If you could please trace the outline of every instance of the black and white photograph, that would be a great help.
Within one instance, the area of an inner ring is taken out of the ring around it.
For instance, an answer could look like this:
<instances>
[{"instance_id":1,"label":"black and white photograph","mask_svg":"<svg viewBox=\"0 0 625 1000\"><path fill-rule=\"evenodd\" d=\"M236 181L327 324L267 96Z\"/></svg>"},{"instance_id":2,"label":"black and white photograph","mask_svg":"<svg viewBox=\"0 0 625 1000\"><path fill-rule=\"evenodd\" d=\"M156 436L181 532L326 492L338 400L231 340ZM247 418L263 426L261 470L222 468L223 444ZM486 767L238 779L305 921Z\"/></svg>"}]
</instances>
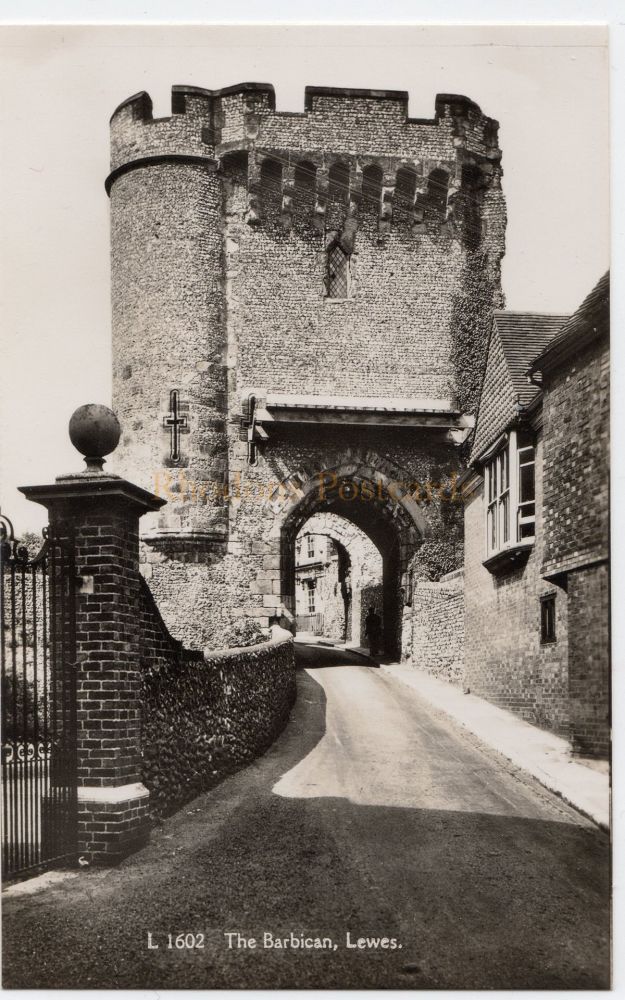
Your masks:
<instances>
[{"instance_id":1,"label":"black and white photograph","mask_svg":"<svg viewBox=\"0 0 625 1000\"><path fill-rule=\"evenodd\" d=\"M608 990L612 988L611 659L610 506L610 28L600 23L287 24L0 24L2 301L0 352L0 579L2 759L2 986L10 990Z\"/></svg>"}]
</instances>

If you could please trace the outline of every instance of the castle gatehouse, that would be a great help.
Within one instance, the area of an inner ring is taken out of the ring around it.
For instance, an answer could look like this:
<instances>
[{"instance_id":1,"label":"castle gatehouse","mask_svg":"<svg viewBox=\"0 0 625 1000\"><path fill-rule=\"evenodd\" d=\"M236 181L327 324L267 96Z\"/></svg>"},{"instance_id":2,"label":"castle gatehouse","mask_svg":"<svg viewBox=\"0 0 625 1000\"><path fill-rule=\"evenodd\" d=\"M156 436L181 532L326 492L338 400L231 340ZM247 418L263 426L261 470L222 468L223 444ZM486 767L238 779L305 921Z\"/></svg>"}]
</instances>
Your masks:
<instances>
[{"instance_id":1,"label":"castle gatehouse","mask_svg":"<svg viewBox=\"0 0 625 1000\"><path fill-rule=\"evenodd\" d=\"M136 94L118 107L111 120L112 163L106 185L111 205L114 407L124 428L115 469L169 502L143 520L142 569L171 633L192 647L223 644L223 634L240 618L293 627L295 612L295 540L309 518L327 513L347 519L369 537L381 555L383 571L381 607L387 653L401 655L405 614L415 579L437 580L462 565L462 506L454 486L467 464L467 440L473 426L494 310L503 306L500 279L506 220L496 122L465 96L437 95L432 119L411 119L405 92L308 87L303 113L277 112L272 86L250 82L217 91L174 86L171 117L154 119L148 94Z\"/></svg>"}]
</instances>

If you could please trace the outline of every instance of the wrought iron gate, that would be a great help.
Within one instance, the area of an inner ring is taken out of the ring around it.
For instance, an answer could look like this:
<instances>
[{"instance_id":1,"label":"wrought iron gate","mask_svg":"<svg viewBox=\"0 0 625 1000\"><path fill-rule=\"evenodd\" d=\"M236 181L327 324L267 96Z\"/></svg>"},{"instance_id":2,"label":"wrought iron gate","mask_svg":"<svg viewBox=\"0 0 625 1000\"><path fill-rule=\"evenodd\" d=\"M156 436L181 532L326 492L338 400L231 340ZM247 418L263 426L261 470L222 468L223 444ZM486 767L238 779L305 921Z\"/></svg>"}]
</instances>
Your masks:
<instances>
[{"instance_id":1,"label":"wrought iron gate","mask_svg":"<svg viewBox=\"0 0 625 1000\"><path fill-rule=\"evenodd\" d=\"M44 532L43 546L38 554L30 557L27 548L15 540L11 521L0 514L0 643L2 698L1 713L2 735L2 858L4 879L75 856L77 835L75 624L75 574L73 546L54 537L51 528Z\"/></svg>"}]
</instances>

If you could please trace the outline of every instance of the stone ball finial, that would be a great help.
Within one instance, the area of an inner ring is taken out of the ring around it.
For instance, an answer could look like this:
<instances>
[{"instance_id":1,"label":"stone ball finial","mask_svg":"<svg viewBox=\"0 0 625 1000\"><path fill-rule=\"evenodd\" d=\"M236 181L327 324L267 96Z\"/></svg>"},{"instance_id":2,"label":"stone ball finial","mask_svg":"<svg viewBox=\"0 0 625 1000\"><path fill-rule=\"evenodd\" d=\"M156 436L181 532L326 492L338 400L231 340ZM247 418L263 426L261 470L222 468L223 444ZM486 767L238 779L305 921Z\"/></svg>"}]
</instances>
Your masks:
<instances>
[{"instance_id":1,"label":"stone ball finial","mask_svg":"<svg viewBox=\"0 0 625 1000\"><path fill-rule=\"evenodd\" d=\"M102 472L104 461L104 456L114 451L118 444L121 434L121 426L114 412L108 407L104 405L91 403L78 407L71 416L69 423L69 434L72 445L84 456L87 472Z\"/></svg>"}]
</instances>

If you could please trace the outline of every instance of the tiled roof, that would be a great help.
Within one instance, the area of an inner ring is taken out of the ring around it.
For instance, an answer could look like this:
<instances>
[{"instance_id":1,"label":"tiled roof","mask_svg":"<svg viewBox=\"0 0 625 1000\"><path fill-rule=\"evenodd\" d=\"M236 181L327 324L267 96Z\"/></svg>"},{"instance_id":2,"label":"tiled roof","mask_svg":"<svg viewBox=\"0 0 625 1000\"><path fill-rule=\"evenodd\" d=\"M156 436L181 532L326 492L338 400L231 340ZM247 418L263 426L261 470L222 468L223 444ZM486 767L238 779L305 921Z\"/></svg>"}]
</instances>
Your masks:
<instances>
[{"instance_id":1,"label":"tiled roof","mask_svg":"<svg viewBox=\"0 0 625 1000\"><path fill-rule=\"evenodd\" d=\"M496 311L490 341L484 381L482 388L471 460L475 461L491 446L516 417L515 406L518 401L523 406L527 406L540 390L529 382L527 372L531 361L553 340L569 317L563 315Z\"/></svg>"},{"instance_id":2,"label":"tiled roof","mask_svg":"<svg viewBox=\"0 0 625 1000\"><path fill-rule=\"evenodd\" d=\"M610 274L608 270L599 281L577 310L562 327L558 335L537 354L532 364L532 370L540 372L545 367L550 367L572 350L580 348L582 339L595 336L608 331L609 327L610 293Z\"/></svg>"},{"instance_id":3,"label":"tiled roof","mask_svg":"<svg viewBox=\"0 0 625 1000\"><path fill-rule=\"evenodd\" d=\"M514 390L519 396L520 403L526 406L540 390L529 382L527 372L531 363L554 339L568 319L568 315L561 315L496 311L495 320L508 366Z\"/></svg>"}]
</instances>

